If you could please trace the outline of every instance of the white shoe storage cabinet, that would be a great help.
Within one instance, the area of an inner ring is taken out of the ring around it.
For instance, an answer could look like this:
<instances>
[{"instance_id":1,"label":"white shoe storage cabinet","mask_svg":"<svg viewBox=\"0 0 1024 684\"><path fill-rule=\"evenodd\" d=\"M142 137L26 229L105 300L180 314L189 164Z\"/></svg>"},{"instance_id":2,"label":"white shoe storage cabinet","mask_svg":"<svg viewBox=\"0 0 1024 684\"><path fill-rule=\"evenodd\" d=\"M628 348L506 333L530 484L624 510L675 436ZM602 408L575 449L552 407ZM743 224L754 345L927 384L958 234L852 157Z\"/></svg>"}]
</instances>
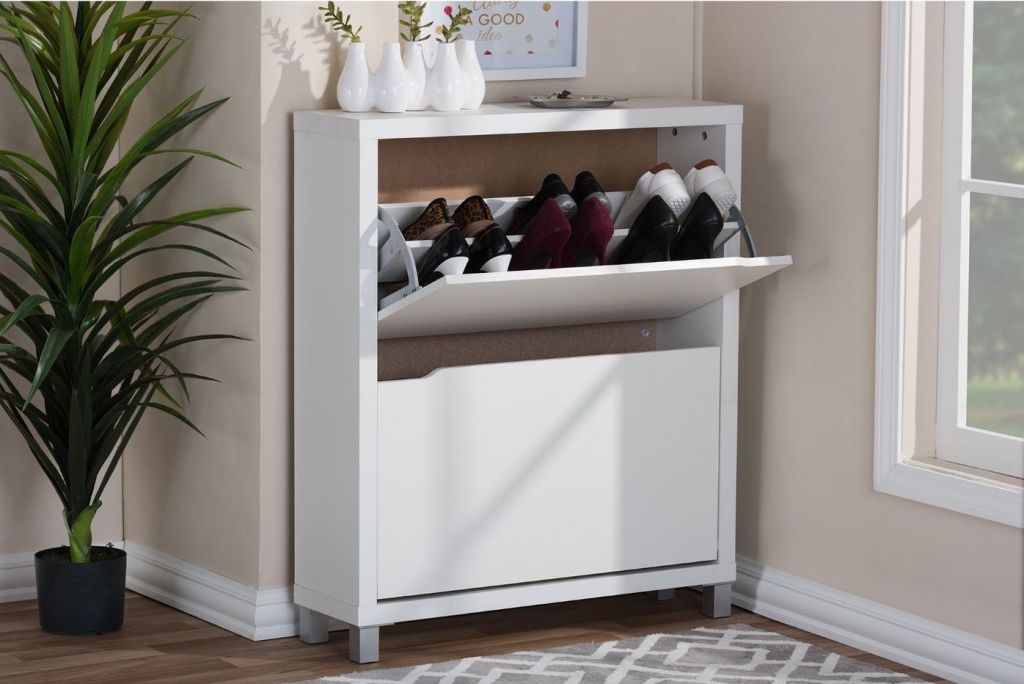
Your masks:
<instances>
[{"instance_id":1,"label":"white shoe storage cabinet","mask_svg":"<svg viewBox=\"0 0 1024 684\"><path fill-rule=\"evenodd\" d=\"M351 659L363 663L378 659L380 626L410 620L634 592L666 596L676 587L703 586L706 614L727 616L735 573L735 512L738 289L791 264L790 257L741 257L737 238L721 244L721 259L450 276L421 289L410 288L381 309L378 283L397 279L428 244L398 243L388 224L407 224L425 204L378 205L378 140L389 139L657 128L657 156L683 172L702 158L715 158L740 191L741 106L668 99L640 99L602 110L541 110L525 104L494 104L472 112L389 115L324 111L296 113L294 120L295 601L300 608L300 635L306 642L325 642L332 617L349 625ZM658 318L656 351L445 367L419 378L378 381L378 339L509 330ZM518 198L489 199L499 222Z\"/></svg>"}]
</instances>

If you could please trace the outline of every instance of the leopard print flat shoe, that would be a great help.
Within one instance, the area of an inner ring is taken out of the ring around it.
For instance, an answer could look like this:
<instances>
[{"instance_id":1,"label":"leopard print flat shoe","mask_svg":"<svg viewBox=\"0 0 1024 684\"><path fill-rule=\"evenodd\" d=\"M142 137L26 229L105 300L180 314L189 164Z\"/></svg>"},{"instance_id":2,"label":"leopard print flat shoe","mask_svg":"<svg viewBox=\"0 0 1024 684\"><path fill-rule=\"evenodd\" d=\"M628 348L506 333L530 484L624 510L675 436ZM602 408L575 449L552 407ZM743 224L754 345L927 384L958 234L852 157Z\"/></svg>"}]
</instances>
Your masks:
<instances>
[{"instance_id":1,"label":"leopard print flat shoe","mask_svg":"<svg viewBox=\"0 0 1024 684\"><path fill-rule=\"evenodd\" d=\"M414 222L402 230L403 237L408 241L421 240L434 240L454 225L448 209L447 201L443 198L437 198L430 202L423 212Z\"/></svg>"},{"instance_id":2,"label":"leopard print flat shoe","mask_svg":"<svg viewBox=\"0 0 1024 684\"><path fill-rule=\"evenodd\" d=\"M461 231L465 238L474 238L495 223L489 207L481 196L476 195L463 200L452 215L453 222Z\"/></svg>"}]
</instances>

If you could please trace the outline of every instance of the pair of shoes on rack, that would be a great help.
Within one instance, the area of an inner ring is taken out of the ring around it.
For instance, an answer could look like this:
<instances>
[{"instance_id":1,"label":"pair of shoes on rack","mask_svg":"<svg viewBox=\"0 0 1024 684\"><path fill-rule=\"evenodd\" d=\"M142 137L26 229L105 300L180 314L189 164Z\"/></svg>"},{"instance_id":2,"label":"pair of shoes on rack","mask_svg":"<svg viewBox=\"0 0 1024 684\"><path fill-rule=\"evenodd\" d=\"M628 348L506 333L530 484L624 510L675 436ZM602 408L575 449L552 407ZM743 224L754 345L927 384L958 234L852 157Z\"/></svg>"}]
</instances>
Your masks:
<instances>
[{"instance_id":1,"label":"pair of shoes on rack","mask_svg":"<svg viewBox=\"0 0 1024 684\"><path fill-rule=\"evenodd\" d=\"M628 229L632 226L642 211L654 196L660 196L670 208L678 220L683 218L693 199L703 193L708 194L722 215L727 216L738 196L724 172L713 159L705 159L695 165L682 177L667 163L659 163L639 178L633 191L627 196L615 219L615 229Z\"/></svg>"},{"instance_id":2,"label":"pair of shoes on rack","mask_svg":"<svg viewBox=\"0 0 1024 684\"><path fill-rule=\"evenodd\" d=\"M601 186L590 171L582 171L576 177L571 192L559 175L554 173L548 174L544 179L539 190L529 202L515 209L508 231L509 235L527 234L532 221L538 214L542 206L550 199L554 201L568 220L572 220L581 206L589 197L596 197L609 213L611 212L611 203Z\"/></svg>"},{"instance_id":3,"label":"pair of shoes on rack","mask_svg":"<svg viewBox=\"0 0 1024 684\"><path fill-rule=\"evenodd\" d=\"M418 279L421 286L425 286L447 275L455 275L464 273L503 272L508 270L513 251L504 231L494 222L477 234L471 247L467 242L466 238L460 228L454 225L450 227L436 239L424 256L417 270Z\"/></svg>"},{"instance_id":4,"label":"pair of shoes on rack","mask_svg":"<svg viewBox=\"0 0 1024 684\"><path fill-rule=\"evenodd\" d=\"M407 240L436 240L451 227L457 227L464 238L475 238L493 225L494 221L490 208L481 196L474 195L461 202L454 212L450 214L447 202L444 198L437 198L431 201L426 208L414 222L402 230L403 237Z\"/></svg>"},{"instance_id":5,"label":"pair of shoes on rack","mask_svg":"<svg viewBox=\"0 0 1024 684\"><path fill-rule=\"evenodd\" d=\"M682 220L678 221L672 208L660 195L655 195L646 203L615 254L615 264L641 263L708 258L712 257L715 242L724 225L724 219L715 202L707 192L701 192Z\"/></svg>"},{"instance_id":6,"label":"pair of shoes on rack","mask_svg":"<svg viewBox=\"0 0 1024 684\"><path fill-rule=\"evenodd\" d=\"M513 248L501 228L495 223L490 208L481 196L474 195L461 202L454 212L450 212L447 202L443 197L432 200L417 219L401 231L406 241L419 240L433 240L432 245L423 257L417 269L418 280L422 287L448 275L455 275L464 273L501 272L507 270ZM473 245L469 246L468 239L474 239Z\"/></svg>"},{"instance_id":7,"label":"pair of shoes on rack","mask_svg":"<svg viewBox=\"0 0 1024 684\"><path fill-rule=\"evenodd\" d=\"M588 170L577 175L572 193L556 174L549 174L537 195L518 212L513 221L513 226L525 232L522 240L514 249L509 270L523 270L601 265L606 264L606 250L614 230L610 210L610 201L597 180Z\"/></svg>"},{"instance_id":8,"label":"pair of shoes on rack","mask_svg":"<svg viewBox=\"0 0 1024 684\"><path fill-rule=\"evenodd\" d=\"M712 159L704 159L682 177L667 164L657 164L639 179L634 190L626 199L616 219L616 227L629 227L629 232L617 251L615 261L620 264L710 258L713 254L714 244L737 197L735 190L721 168Z\"/></svg>"}]
</instances>

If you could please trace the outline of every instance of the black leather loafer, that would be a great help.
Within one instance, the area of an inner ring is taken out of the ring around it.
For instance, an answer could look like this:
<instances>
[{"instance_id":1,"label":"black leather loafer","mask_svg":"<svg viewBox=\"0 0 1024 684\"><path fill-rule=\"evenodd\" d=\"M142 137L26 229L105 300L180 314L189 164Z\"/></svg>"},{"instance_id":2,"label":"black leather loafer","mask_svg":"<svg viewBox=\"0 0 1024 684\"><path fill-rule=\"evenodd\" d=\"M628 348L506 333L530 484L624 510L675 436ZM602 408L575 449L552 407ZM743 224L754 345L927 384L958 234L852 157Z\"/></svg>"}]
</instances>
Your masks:
<instances>
[{"instance_id":1,"label":"black leather loafer","mask_svg":"<svg viewBox=\"0 0 1024 684\"><path fill-rule=\"evenodd\" d=\"M463 273L467 264L469 255L469 247L459 228L453 226L449 228L435 240L424 256L418 269L418 279L421 286L425 286L447 275L454 275Z\"/></svg>"},{"instance_id":2,"label":"black leather loafer","mask_svg":"<svg viewBox=\"0 0 1024 684\"><path fill-rule=\"evenodd\" d=\"M553 173L546 176L538 193L525 205L516 209L511 223L507 231L509 235L525 234L530 223L548 199L554 199L566 217L570 219L576 215L577 205L568 189L560 177Z\"/></svg>"},{"instance_id":3,"label":"black leather loafer","mask_svg":"<svg viewBox=\"0 0 1024 684\"><path fill-rule=\"evenodd\" d=\"M605 192L600 184L591 172L586 170L581 172L576 176L571 194L572 197L578 207L582 207L585 201L592 196L597 198L610 215L612 211L611 203Z\"/></svg>"},{"instance_id":4,"label":"black leather loafer","mask_svg":"<svg viewBox=\"0 0 1024 684\"><path fill-rule=\"evenodd\" d=\"M671 260L671 247L678 231L678 224L674 212L661 196L655 195L649 200L633 223L626 237L618 248L614 260L615 264L644 263L666 261Z\"/></svg>"},{"instance_id":5,"label":"black leather loafer","mask_svg":"<svg viewBox=\"0 0 1024 684\"><path fill-rule=\"evenodd\" d=\"M506 272L508 268L513 249L503 230L496 224L492 224L475 238L474 242L469 251L469 257L465 273L498 272Z\"/></svg>"}]
</instances>

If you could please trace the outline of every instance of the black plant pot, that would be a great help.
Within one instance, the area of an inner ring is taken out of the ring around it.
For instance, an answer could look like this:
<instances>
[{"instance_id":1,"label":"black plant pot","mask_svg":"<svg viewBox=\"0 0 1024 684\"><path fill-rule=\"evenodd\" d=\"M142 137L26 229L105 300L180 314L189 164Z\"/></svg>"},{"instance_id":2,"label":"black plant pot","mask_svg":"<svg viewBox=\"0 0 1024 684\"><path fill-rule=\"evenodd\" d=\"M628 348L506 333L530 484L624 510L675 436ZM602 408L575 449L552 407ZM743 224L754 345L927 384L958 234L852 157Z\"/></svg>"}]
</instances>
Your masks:
<instances>
[{"instance_id":1,"label":"black plant pot","mask_svg":"<svg viewBox=\"0 0 1024 684\"><path fill-rule=\"evenodd\" d=\"M35 554L35 568L40 626L47 632L71 635L98 634L117 630L122 626L124 609L126 568L126 553L121 549L93 546L90 563L74 564L70 562L69 548L65 547L43 550Z\"/></svg>"}]
</instances>

